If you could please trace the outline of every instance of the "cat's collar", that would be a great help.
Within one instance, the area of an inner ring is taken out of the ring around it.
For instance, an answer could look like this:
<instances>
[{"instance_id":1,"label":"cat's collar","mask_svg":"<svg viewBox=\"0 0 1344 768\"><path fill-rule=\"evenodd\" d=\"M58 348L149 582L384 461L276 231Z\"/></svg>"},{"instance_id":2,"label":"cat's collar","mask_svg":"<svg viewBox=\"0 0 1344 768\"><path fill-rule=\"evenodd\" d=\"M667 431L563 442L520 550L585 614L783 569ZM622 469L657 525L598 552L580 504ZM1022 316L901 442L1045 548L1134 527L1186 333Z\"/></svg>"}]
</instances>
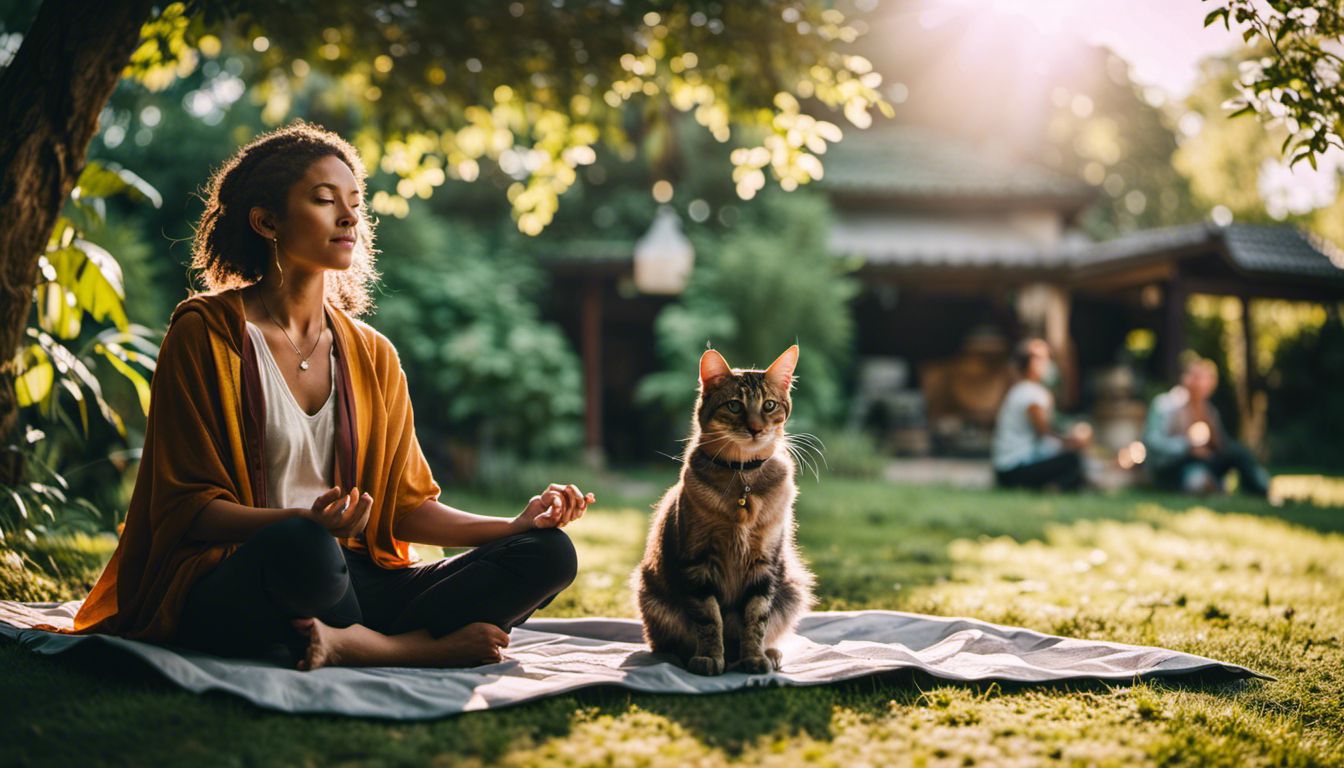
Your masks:
<instances>
[{"instance_id":1,"label":"cat's collar","mask_svg":"<svg viewBox=\"0 0 1344 768\"><path fill-rule=\"evenodd\" d=\"M713 457L707 457L710 462L719 467L739 471L756 469L763 465L770 457L768 457L740 462L736 461L726 461Z\"/></svg>"}]
</instances>

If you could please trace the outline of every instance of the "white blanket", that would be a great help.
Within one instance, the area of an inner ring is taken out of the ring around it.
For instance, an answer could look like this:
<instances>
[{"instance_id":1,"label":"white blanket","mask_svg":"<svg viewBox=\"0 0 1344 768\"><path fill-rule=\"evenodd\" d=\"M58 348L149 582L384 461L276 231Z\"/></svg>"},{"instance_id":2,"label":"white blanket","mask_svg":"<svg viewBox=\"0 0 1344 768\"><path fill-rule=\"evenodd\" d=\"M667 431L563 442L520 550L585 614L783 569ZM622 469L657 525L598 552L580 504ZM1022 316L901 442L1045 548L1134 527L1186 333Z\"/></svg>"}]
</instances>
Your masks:
<instances>
[{"instance_id":1,"label":"white blanket","mask_svg":"<svg viewBox=\"0 0 1344 768\"><path fill-rule=\"evenodd\" d=\"M289 712L326 713L397 719L422 719L511 705L590 686L613 685L655 693L706 693L769 685L794 686L815 685L899 670L920 670L938 678L957 681L1001 680L1032 683L1067 680L1126 680L1199 674L1221 680L1264 676L1242 667L1166 649L1058 637L969 619L936 617L888 611L813 613L803 618L797 635L781 645L785 663L781 672L753 675L733 671L717 677L699 677L646 650L637 620L609 618L535 619L514 630L505 662L469 669L325 668L307 673L256 662L223 659L188 650L104 636L72 636L30 629L36 623L70 627L79 603L33 604L0 601L0 634L43 654L57 654L83 643L102 643L138 656L175 683L191 691L225 690L262 707Z\"/></svg>"}]
</instances>

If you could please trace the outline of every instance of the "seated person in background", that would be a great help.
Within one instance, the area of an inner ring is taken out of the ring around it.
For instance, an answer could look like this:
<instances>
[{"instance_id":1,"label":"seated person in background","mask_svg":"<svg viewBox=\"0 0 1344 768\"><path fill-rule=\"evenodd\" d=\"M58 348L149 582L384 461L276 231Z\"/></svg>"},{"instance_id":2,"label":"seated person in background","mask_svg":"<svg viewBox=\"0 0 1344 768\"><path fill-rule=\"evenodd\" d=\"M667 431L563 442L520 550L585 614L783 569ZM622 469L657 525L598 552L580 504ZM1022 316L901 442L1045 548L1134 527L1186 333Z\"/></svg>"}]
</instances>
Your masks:
<instances>
[{"instance_id":1,"label":"seated person in background","mask_svg":"<svg viewBox=\"0 0 1344 768\"><path fill-rule=\"evenodd\" d=\"M1013 363L1021 378L1006 394L997 415L992 447L992 459L998 486L1040 488L1053 483L1063 490L1079 490L1085 482L1082 452L1090 440L1090 429L1081 424L1067 436L1056 434L1051 426L1054 409L1053 395L1044 383L1052 366L1050 348L1043 339L1027 339L1020 343L1013 354Z\"/></svg>"},{"instance_id":2,"label":"seated person in background","mask_svg":"<svg viewBox=\"0 0 1344 768\"><path fill-rule=\"evenodd\" d=\"M1212 360L1193 355L1183 365L1181 383L1154 399L1148 411L1144 439L1151 475L1155 484L1166 489L1202 493L1222 490L1222 479L1232 468L1238 471L1242 492L1259 496L1268 495L1269 476L1245 446L1229 438L1224 429L1218 412L1209 399L1219 383L1217 368Z\"/></svg>"}]
</instances>

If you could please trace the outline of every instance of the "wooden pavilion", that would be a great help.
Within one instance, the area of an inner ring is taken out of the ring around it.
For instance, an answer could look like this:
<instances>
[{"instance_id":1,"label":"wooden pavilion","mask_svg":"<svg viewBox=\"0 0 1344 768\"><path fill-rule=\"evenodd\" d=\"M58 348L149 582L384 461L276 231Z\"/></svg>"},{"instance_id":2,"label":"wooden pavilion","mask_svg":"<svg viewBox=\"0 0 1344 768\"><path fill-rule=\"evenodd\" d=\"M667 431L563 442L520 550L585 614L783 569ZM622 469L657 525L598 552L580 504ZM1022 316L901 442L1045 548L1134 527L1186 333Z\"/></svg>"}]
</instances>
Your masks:
<instances>
[{"instance_id":1,"label":"wooden pavilion","mask_svg":"<svg viewBox=\"0 0 1344 768\"><path fill-rule=\"evenodd\" d=\"M1157 339L1150 376L1173 378L1185 340L1185 301L1193 294L1231 295L1243 301L1243 326L1249 329L1251 299L1272 298L1328 302L1344 301L1344 258L1332 247L1289 226L1199 224L1138 232L1105 242L1093 242L1079 229L1078 218L1096 197L1093 187L1029 163L914 128L892 127L855 134L827 155L827 178L820 184L831 200L835 218L831 244L836 257L861 256L863 291L854 303L859 361L901 360L920 394L930 428L944 430L955 439L933 442L932 447L983 451L996 402L1008 382L1007 355L1013 341L1027 335L1042 335L1057 352L1062 371L1061 408L1075 409L1095 406L1086 381L1114 363L1130 332L1147 328ZM632 397L639 378L656 369L652 321L672 297L640 295L633 282L633 243L571 244L565 254L544 258L556 289L546 314L565 328L583 357L586 385L588 447L592 455L634 460L654 456L655 440ZM1245 356L1254 357L1253 335L1246 332Z\"/></svg>"}]
</instances>

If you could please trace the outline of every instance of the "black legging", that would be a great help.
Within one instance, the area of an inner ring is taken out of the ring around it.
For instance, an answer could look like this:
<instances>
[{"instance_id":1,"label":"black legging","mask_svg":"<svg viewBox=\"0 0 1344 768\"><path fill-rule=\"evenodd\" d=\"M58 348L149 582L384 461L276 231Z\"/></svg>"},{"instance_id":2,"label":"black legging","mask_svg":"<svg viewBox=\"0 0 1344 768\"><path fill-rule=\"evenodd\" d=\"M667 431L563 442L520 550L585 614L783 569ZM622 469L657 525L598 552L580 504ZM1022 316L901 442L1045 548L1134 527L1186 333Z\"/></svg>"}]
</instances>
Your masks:
<instances>
[{"instance_id":1,"label":"black legging","mask_svg":"<svg viewBox=\"0 0 1344 768\"><path fill-rule=\"evenodd\" d=\"M1056 483L1061 490L1078 490L1083 486L1085 478L1082 457L1080 453L1073 451L1064 451L1047 459L1018 466L1006 471L996 469L996 480L1000 487L1012 487L1041 488L1051 483Z\"/></svg>"},{"instance_id":2,"label":"black legging","mask_svg":"<svg viewBox=\"0 0 1344 768\"><path fill-rule=\"evenodd\" d=\"M1187 470L1201 464L1209 476L1221 487L1224 478L1232 470L1237 471L1240 480L1239 487L1242 493L1264 497L1269 491L1266 475L1249 448L1239 442L1231 441L1227 446L1204 458L1197 458L1188 454L1182 459L1163 466L1156 466L1151 470L1155 485L1166 490L1186 491L1185 482Z\"/></svg>"},{"instance_id":3,"label":"black legging","mask_svg":"<svg viewBox=\"0 0 1344 768\"><path fill-rule=\"evenodd\" d=\"M289 623L292 618L315 617L332 626L345 627L358 623L385 634L399 634L423 628L436 638L474 622L489 622L506 631L521 623L573 581L578 561L568 536L558 529L537 529L483 545L457 557L415 567L388 570L376 565L367 554L342 548L327 530L309 519L291 518L259 530L218 566L201 578L188 593L177 635L180 644L219 655L259 657L290 665L304 653L308 641Z\"/></svg>"}]
</instances>

